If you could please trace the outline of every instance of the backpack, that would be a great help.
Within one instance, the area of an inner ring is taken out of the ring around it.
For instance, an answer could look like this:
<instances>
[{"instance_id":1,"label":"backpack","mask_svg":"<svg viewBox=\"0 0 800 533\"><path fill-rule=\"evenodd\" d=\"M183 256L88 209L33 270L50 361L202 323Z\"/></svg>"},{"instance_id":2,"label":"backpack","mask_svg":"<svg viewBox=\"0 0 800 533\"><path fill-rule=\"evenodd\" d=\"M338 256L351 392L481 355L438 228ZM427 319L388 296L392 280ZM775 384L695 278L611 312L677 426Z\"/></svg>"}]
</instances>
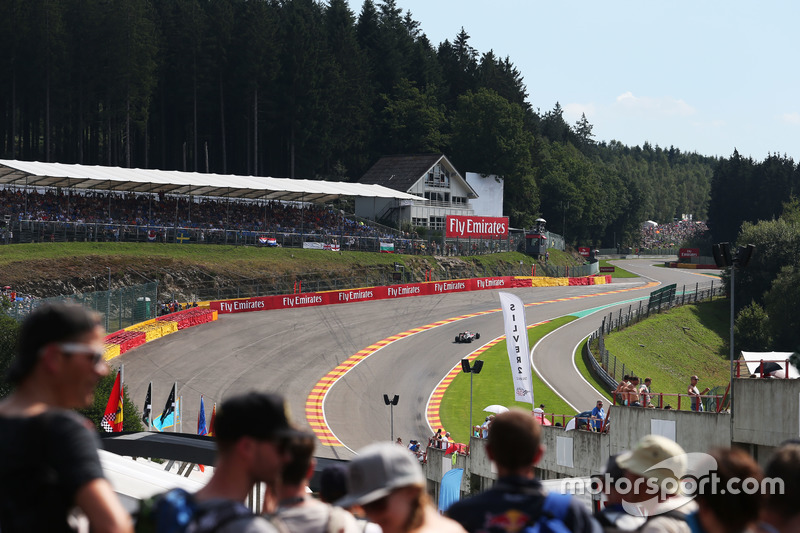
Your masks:
<instances>
[{"instance_id":1,"label":"backpack","mask_svg":"<svg viewBox=\"0 0 800 533\"><path fill-rule=\"evenodd\" d=\"M564 522L571 502L571 496L557 493L548 493L543 502L540 515L536 522L523 528L522 533L568 533L571 531Z\"/></svg>"},{"instance_id":2,"label":"backpack","mask_svg":"<svg viewBox=\"0 0 800 533\"><path fill-rule=\"evenodd\" d=\"M202 533L215 531L227 523L237 519L252 515L251 511L241 503L235 502L206 509L200 510L194 495L183 489L175 488L142 501L136 521L135 532L140 533Z\"/></svg>"}]
</instances>

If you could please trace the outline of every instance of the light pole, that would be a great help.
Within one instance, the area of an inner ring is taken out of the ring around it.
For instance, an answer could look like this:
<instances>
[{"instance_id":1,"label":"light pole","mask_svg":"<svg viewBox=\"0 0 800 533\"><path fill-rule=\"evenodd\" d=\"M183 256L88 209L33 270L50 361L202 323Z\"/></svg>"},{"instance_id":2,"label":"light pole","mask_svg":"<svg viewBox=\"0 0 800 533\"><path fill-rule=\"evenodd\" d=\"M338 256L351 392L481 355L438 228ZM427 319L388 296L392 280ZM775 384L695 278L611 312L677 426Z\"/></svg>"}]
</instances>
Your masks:
<instances>
[{"instance_id":1,"label":"light pole","mask_svg":"<svg viewBox=\"0 0 800 533\"><path fill-rule=\"evenodd\" d=\"M730 377L729 394L731 425L731 439L733 439L733 387L735 351L734 346L735 298L735 271L737 267L741 269L745 268L749 262L755 247L753 244L739 247L735 256L731 256L730 246L731 245L727 242L712 245L712 251L717 267L730 267L730 328L729 332L730 338Z\"/></svg>"},{"instance_id":2,"label":"light pole","mask_svg":"<svg viewBox=\"0 0 800 533\"><path fill-rule=\"evenodd\" d=\"M484 362L481 360L475 360L474 364L470 367L470 363L468 359L461 359L462 371L470 374L470 414L469 418L470 424L470 429L469 434L471 439L473 432L473 422L472 418L473 410L473 374L479 374L482 368Z\"/></svg>"},{"instance_id":3,"label":"light pole","mask_svg":"<svg viewBox=\"0 0 800 533\"><path fill-rule=\"evenodd\" d=\"M394 442L393 429L393 407L398 404L399 399L399 395L395 395L391 400L388 395L384 393L384 401L386 405L390 406L390 432L391 436L390 438L391 442Z\"/></svg>"}]
</instances>

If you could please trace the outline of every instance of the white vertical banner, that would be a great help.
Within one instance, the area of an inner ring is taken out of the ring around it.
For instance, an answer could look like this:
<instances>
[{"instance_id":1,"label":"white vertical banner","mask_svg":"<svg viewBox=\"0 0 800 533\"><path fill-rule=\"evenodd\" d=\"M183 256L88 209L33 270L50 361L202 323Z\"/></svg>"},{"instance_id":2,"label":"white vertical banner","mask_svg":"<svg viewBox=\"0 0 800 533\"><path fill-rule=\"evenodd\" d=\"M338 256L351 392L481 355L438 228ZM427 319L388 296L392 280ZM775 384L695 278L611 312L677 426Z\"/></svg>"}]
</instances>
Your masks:
<instances>
[{"instance_id":1,"label":"white vertical banner","mask_svg":"<svg viewBox=\"0 0 800 533\"><path fill-rule=\"evenodd\" d=\"M509 293L499 292L500 301L503 314L507 348L512 372L515 397L516 401L531 403L532 409L534 400L532 386L531 366L529 358L527 330L523 302L516 296Z\"/></svg>"}]
</instances>

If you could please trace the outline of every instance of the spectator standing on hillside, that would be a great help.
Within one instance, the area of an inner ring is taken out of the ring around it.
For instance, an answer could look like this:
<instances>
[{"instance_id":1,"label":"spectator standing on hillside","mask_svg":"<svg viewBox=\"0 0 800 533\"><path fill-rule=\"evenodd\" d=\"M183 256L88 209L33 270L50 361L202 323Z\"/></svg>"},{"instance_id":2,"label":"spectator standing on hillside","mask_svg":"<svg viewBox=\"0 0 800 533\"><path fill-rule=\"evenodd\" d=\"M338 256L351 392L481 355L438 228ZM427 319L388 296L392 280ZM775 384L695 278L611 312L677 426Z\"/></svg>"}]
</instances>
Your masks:
<instances>
[{"instance_id":1,"label":"spectator standing on hillside","mask_svg":"<svg viewBox=\"0 0 800 533\"><path fill-rule=\"evenodd\" d=\"M72 531L70 513L76 506L88 519L92 531L132 531L132 521L104 476L97 450L99 442L92 423L70 410L91 406L97 382L110 371L102 356L104 332L98 315L78 306L58 304L39 307L25 319L19 332L18 351L6 377L16 388L0 405L0 529L5 533L41 531L53 532Z\"/></svg>"},{"instance_id":2,"label":"spectator standing on hillside","mask_svg":"<svg viewBox=\"0 0 800 533\"><path fill-rule=\"evenodd\" d=\"M701 395L706 393L711 389L707 388L702 391L702 392L698 389L697 384L699 380L698 376L694 375L690 379L690 383L688 387L687 392L690 396L691 404L691 410L699 412L703 410Z\"/></svg>"},{"instance_id":3,"label":"spectator standing on hillside","mask_svg":"<svg viewBox=\"0 0 800 533\"><path fill-rule=\"evenodd\" d=\"M569 531L599 533L602 529L581 503L568 495L548 494L534 474L534 467L545 452L541 444L541 426L529 412L514 408L496 416L486 445L487 456L496 465L498 478L494 487L476 496L454 503L445 513L458 522L470 533L516 533L534 525L543 515L560 520Z\"/></svg>"},{"instance_id":4,"label":"spectator standing on hillside","mask_svg":"<svg viewBox=\"0 0 800 533\"><path fill-rule=\"evenodd\" d=\"M643 384L639 388L639 401L642 407L646 408L651 407L650 403L651 399L650 389L652 380L648 377L645 377Z\"/></svg>"},{"instance_id":5,"label":"spectator standing on hillside","mask_svg":"<svg viewBox=\"0 0 800 533\"><path fill-rule=\"evenodd\" d=\"M350 463L348 470L348 495L336 504L346 508L353 505L361 506L369 520L379 525L384 533L464 533L463 528L457 523L438 514L425 490L426 479L419 463L413 455L391 443L376 443L363 448Z\"/></svg>"}]
</instances>

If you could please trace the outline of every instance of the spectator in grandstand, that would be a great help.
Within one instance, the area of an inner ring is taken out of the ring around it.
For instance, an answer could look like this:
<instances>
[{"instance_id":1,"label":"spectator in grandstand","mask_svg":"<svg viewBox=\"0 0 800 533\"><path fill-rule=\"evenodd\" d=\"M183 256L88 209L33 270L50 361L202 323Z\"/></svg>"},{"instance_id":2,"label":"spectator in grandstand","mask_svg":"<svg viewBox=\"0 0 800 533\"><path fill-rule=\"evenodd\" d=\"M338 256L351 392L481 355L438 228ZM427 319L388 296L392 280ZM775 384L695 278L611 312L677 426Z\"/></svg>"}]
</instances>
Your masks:
<instances>
[{"instance_id":1,"label":"spectator in grandstand","mask_svg":"<svg viewBox=\"0 0 800 533\"><path fill-rule=\"evenodd\" d=\"M455 503L446 511L446 515L457 521L470 533L516 533L534 525L541 516L547 515L561 521L567 530L574 532L601 532L600 526L581 503L568 495L547 494L542 485L534 476L534 467L545 453L541 443L541 426L529 412L513 408L496 416L486 446L487 457L496 465L498 479L493 488L476 496Z\"/></svg>"},{"instance_id":2,"label":"spectator in grandstand","mask_svg":"<svg viewBox=\"0 0 800 533\"><path fill-rule=\"evenodd\" d=\"M310 497L307 492L309 482L314 472L316 462L313 456L315 446L313 436L295 437L289 440L287 447L290 459L284 466L278 482L273 490L277 500L277 509L268 517L279 531L289 531L293 533L325 533L329 532L344 533L361 533L354 516L342 507L337 507Z\"/></svg>"},{"instance_id":3,"label":"spectator in grandstand","mask_svg":"<svg viewBox=\"0 0 800 533\"><path fill-rule=\"evenodd\" d=\"M707 483L696 495L697 512L689 515L687 521L688 531L706 533L737 533L750 530L758 518L762 495L760 490L753 491L747 490L751 481L758 483L759 490L763 476L760 468L753 458L741 448L716 448L709 451L709 455L716 461L716 466L711 473L718 484L711 489Z\"/></svg>"},{"instance_id":4,"label":"spectator in grandstand","mask_svg":"<svg viewBox=\"0 0 800 533\"><path fill-rule=\"evenodd\" d=\"M780 480L783 485L783 491L765 492L760 515L761 522L759 526L759 532L766 533L786 533L800 531L800 508L797 504L800 499L800 439L785 443L777 449L766 465L764 473L767 479Z\"/></svg>"},{"instance_id":5,"label":"spectator in grandstand","mask_svg":"<svg viewBox=\"0 0 800 533\"><path fill-rule=\"evenodd\" d=\"M71 410L91 406L96 383L110 372L103 358L103 329L98 315L82 307L60 304L41 306L27 317L19 329L18 351L6 377L16 388L0 405L0 529L4 532L69 531L75 518L70 512L77 506L83 513L93 531L132 531L132 521L104 476L97 450L99 442L92 424Z\"/></svg>"},{"instance_id":6,"label":"spectator in grandstand","mask_svg":"<svg viewBox=\"0 0 800 533\"><path fill-rule=\"evenodd\" d=\"M463 533L463 529L455 522L439 515L431 503L430 498L425 490L426 478L416 458L407 451L391 443L375 443L360 450L357 455L350 463L348 471L348 495L338 503L343 506L360 505L364 510L369 520L379 525L384 533Z\"/></svg>"}]
</instances>

